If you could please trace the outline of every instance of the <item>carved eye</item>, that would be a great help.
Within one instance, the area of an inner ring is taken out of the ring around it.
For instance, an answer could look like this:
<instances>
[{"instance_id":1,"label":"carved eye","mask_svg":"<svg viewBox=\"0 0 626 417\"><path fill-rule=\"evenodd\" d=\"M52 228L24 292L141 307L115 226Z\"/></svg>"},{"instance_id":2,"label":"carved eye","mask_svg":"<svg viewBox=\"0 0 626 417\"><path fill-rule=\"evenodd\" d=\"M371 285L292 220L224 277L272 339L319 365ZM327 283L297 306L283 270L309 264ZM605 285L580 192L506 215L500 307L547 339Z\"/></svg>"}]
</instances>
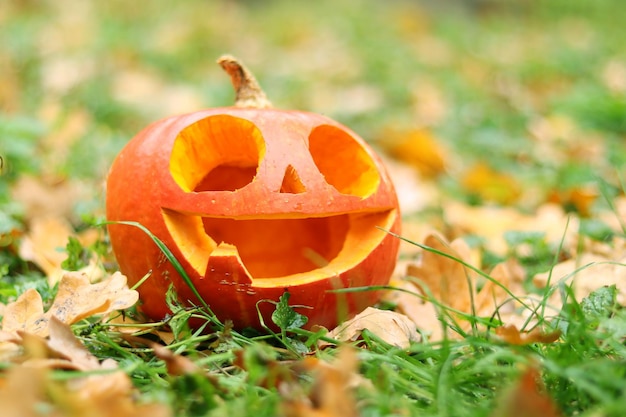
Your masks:
<instances>
[{"instance_id":1,"label":"carved eye","mask_svg":"<svg viewBox=\"0 0 626 417\"><path fill-rule=\"evenodd\" d=\"M183 190L199 192L206 191L234 191L244 187L253 181L256 175L259 165L265 154L265 143L259 129L251 122L243 119L227 115L217 115L200 120L181 131L174 144L170 160L170 171L174 179Z\"/></svg>"},{"instance_id":2,"label":"carved eye","mask_svg":"<svg viewBox=\"0 0 626 417\"><path fill-rule=\"evenodd\" d=\"M325 178L327 182L341 193L366 198L373 194L378 188L380 181L380 175L373 160L360 143L345 131L331 125L320 125L312 130L309 137L309 148L314 161L319 170Z\"/></svg>"}]
</instances>

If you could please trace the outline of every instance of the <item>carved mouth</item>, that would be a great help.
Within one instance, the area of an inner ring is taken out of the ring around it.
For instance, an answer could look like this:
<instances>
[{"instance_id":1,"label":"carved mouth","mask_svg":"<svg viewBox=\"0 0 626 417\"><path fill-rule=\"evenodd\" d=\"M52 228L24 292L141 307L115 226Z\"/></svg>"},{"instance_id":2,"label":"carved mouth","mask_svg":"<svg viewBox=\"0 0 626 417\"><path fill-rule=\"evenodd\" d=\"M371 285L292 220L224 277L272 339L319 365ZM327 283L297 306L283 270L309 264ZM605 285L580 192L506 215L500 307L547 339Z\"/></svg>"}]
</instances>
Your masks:
<instances>
[{"instance_id":1,"label":"carved mouth","mask_svg":"<svg viewBox=\"0 0 626 417\"><path fill-rule=\"evenodd\" d=\"M275 280L288 277L291 281L301 274L303 279L315 279L316 275L313 271L319 270L326 276L331 271L338 274L361 262L384 238L386 234L382 229L390 229L395 221L396 211L339 214L326 217L291 219L249 219L243 220L207 217L183 214L163 208L163 216L170 235L185 258L201 276L206 276L210 256L224 252L220 249L228 248L239 260L253 280L271 279L276 284Z\"/></svg>"}]
</instances>

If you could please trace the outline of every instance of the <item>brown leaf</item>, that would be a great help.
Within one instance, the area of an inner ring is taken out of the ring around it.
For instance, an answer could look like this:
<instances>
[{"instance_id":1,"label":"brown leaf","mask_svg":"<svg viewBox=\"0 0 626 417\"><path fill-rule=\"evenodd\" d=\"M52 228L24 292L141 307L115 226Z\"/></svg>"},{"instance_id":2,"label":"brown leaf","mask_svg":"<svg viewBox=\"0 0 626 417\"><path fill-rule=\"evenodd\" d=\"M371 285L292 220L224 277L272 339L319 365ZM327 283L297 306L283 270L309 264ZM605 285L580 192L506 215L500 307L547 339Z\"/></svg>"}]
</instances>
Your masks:
<instances>
[{"instance_id":1,"label":"brown leaf","mask_svg":"<svg viewBox=\"0 0 626 417\"><path fill-rule=\"evenodd\" d=\"M285 399L281 407L285 416L290 417L356 417L358 413L355 399L351 392L358 375L357 371L358 361L355 351L351 348L341 347L338 356L331 364L312 358L307 358L298 365L313 375L314 380L310 391L307 396L303 396L293 385L282 385L281 394Z\"/></svg>"},{"instance_id":2,"label":"brown leaf","mask_svg":"<svg viewBox=\"0 0 626 417\"><path fill-rule=\"evenodd\" d=\"M525 214L516 209L509 207L498 207L489 205L476 207L454 202L448 202L445 207L446 220L452 230L454 236L475 235L483 238L488 249L500 255L507 255L509 248L504 238L505 231L539 231L545 234L546 241L552 243L558 243L562 241L565 247L575 245L578 240L576 233L578 229L578 218L569 216L560 206L553 204L545 204L541 206L531 215Z\"/></svg>"},{"instance_id":3,"label":"brown leaf","mask_svg":"<svg viewBox=\"0 0 626 417\"><path fill-rule=\"evenodd\" d=\"M42 217L35 217L30 220L30 230L22 240L19 249L20 257L37 265L45 274L51 287L55 285L67 271L63 270L61 266L67 257L65 250L70 235L76 237L80 243L86 246L96 241L98 234L94 229L90 229L76 236L71 225L64 217L48 215ZM102 278L102 271L93 261L79 272L87 273L92 281Z\"/></svg>"},{"instance_id":4,"label":"brown leaf","mask_svg":"<svg viewBox=\"0 0 626 417\"><path fill-rule=\"evenodd\" d=\"M70 272L65 274L59 286L55 300L47 314L56 316L65 323L71 324L97 314L106 314L112 311L124 309L130 307L138 301L138 293L126 287L127 278L119 272L115 272L107 279L93 285L85 274Z\"/></svg>"},{"instance_id":5,"label":"brown leaf","mask_svg":"<svg viewBox=\"0 0 626 417\"><path fill-rule=\"evenodd\" d=\"M536 343L552 343L559 339L561 332L557 330L552 332L544 333L540 328L536 327L532 330L528 332L522 332L514 325L505 325L495 329L495 333L504 341L510 344L517 345L526 345Z\"/></svg>"},{"instance_id":6,"label":"brown leaf","mask_svg":"<svg viewBox=\"0 0 626 417\"><path fill-rule=\"evenodd\" d=\"M22 259L33 262L44 272L46 276L53 276L61 273L61 263L67 258L67 254L63 250L68 242L68 238L73 234L73 229L69 223L65 218L58 216L46 216L44 217L36 217L31 219L29 232L22 240L19 250Z\"/></svg>"},{"instance_id":7,"label":"brown leaf","mask_svg":"<svg viewBox=\"0 0 626 417\"><path fill-rule=\"evenodd\" d=\"M374 334L389 344L402 348L408 348L412 342L417 342L421 340L413 322L405 316L396 312L381 310L371 307L369 307L353 318L340 325L328 333L328 337L336 339L340 341L355 341L359 339L363 331L367 330Z\"/></svg>"},{"instance_id":8,"label":"brown leaf","mask_svg":"<svg viewBox=\"0 0 626 417\"><path fill-rule=\"evenodd\" d=\"M515 178L507 174L498 172L480 162L463 175L462 184L467 191L478 196L484 200L497 203L508 204L515 202L521 193L520 185Z\"/></svg>"},{"instance_id":9,"label":"brown leaf","mask_svg":"<svg viewBox=\"0 0 626 417\"><path fill-rule=\"evenodd\" d=\"M432 177L440 174L445 171L445 166L446 156L440 141L434 136L430 130L424 129L414 129L410 130L391 130L384 132L383 137L380 141L382 145L386 147L390 155L416 168L420 173L426 177Z\"/></svg>"},{"instance_id":10,"label":"brown leaf","mask_svg":"<svg viewBox=\"0 0 626 417\"><path fill-rule=\"evenodd\" d=\"M151 345L156 357L164 361L166 365L168 374L174 376L184 375L198 373L202 371L196 364L189 359L183 356L175 354L169 349L153 342Z\"/></svg>"},{"instance_id":11,"label":"brown leaf","mask_svg":"<svg viewBox=\"0 0 626 417\"><path fill-rule=\"evenodd\" d=\"M15 184L11 187L11 196L13 200L20 203L25 208L25 217L29 219L44 218L50 217L55 218L71 218L74 211L75 202L82 200L87 200L92 191L91 185L83 181L52 177L46 178L41 178L25 175L21 175Z\"/></svg>"},{"instance_id":12,"label":"brown leaf","mask_svg":"<svg viewBox=\"0 0 626 417\"><path fill-rule=\"evenodd\" d=\"M136 402L134 389L128 376L122 371L100 374L94 374L65 381L51 378L47 368L35 366L15 366L6 373L0 386L0 402L3 416L37 417L42 415L40 410L45 409L45 415L51 417L168 417L172 415L168 408L160 404L140 404Z\"/></svg>"},{"instance_id":13,"label":"brown leaf","mask_svg":"<svg viewBox=\"0 0 626 417\"><path fill-rule=\"evenodd\" d=\"M525 278L525 271L515 259L510 259L496 265L489 274L492 280L487 280L481 289L476 295L475 300L475 311L482 315L490 315L497 311L499 316L509 313L513 313L513 310L520 305L516 300L512 299L509 293L519 297L525 295L526 291L523 287L523 282Z\"/></svg>"},{"instance_id":14,"label":"brown leaf","mask_svg":"<svg viewBox=\"0 0 626 417\"><path fill-rule=\"evenodd\" d=\"M22 364L11 369L0 382L0 404L2 404L2 415L37 416L38 407L45 406L48 416L78 417L86 415L100 417L133 417L137 416L162 417L169 416L170 412L166 407L158 404L141 405L136 403L136 393L131 381L126 373L117 369L117 364L112 358L99 362L76 337L69 326L53 316L49 320L50 337L46 339L32 334L20 332L24 355ZM49 378L49 369L69 369L88 372L64 381ZM88 371L100 371L95 374Z\"/></svg>"},{"instance_id":15,"label":"brown leaf","mask_svg":"<svg viewBox=\"0 0 626 417\"><path fill-rule=\"evenodd\" d=\"M429 340L441 340L443 336L443 328L436 308L434 304L423 299L420 295L423 292L412 282L401 280L394 280L389 284L399 290L390 290L385 294L384 299L395 305L395 311L404 315L414 322L418 329L429 334Z\"/></svg>"},{"instance_id":16,"label":"brown leaf","mask_svg":"<svg viewBox=\"0 0 626 417\"><path fill-rule=\"evenodd\" d=\"M503 394L498 401L499 404L491 417L559 417L563 415L558 409L550 397L545 394L541 381L539 372L535 368L529 367L523 374L513 388Z\"/></svg>"},{"instance_id":17,"label":"brown leaf","mask_svg":"<svg viewBox=\"0 0 626 417\"><path fill-rule=\"evenodd\" d=\"M442 303L457 310L470 312L473 293L470 285L475 283L476 273L463 265L460 261L468 262L470 257L470 249L464 241L457 240L450 244L442 237L434 233L425 238L424 245L435 250L425 250L420 263L408 265L407 270L407 275L418 279L417 286L421 288L423 294L429 294ZM450 257L439 254L446 254Z\"/></svg>"},{"instance_id":18,"label":"brown leaf","mask_svg":"<svg viewBox=\"0 0 626 417\"><path fill-rule=\"evenodd\" d=\"M100 368L100 364L97 358L89 352L86 348L76 337L68 324L61 322L56 316L51 316L49 323L49 334L48 346L59 355L71 362L75 369L84 371L91 370L95 370Z\"/></svg>"},{"instance_id":19,"label":"brown leaf","mask_svg":"<svg viewBox=\"0 0 626 417\"><path fill-rule=\"evenodd\" d=\"M408 265L407 274L412 280L408 283L404 283L401 288L422 294L426 300L411 294L400 293L387 298L398 304L398 309L410 318L420 329L430 333L430 340L439 340L443 335L443 327L439 317L441 313L435 305L427 300L431 297L444 307L451 308L449 314L460 319L459 323L462 329L468 330L471 323L462 320L462 313L486 317L497 315L500 319L513 320L518 316L523 317L516 310L521 304L511 295L524 298L526 293L522 285L525 273L518 263L512 260L497 265L491 272L489 281L467 266L474 264L472 251L463 240L456 240L448 244L443 237L432 234L425 238L424 245L434 250L425 250L420 262ZM531 309L526 309L524 314L531 314ZM481 291L476 290L480 285Z\"/></svg>"},{"instance_id":20,"label":"brown leaf","mask_svg":"<svg viewBox=\"0 0 626 417\"><path fill-rule=\"evenodd\" d=\"M37 417L42 415L37 408L46 394L46 384L47 374L46 370L42 368L20 367L16 366L8 370L3 376L3 382L0 386L0 404L2 404L2 413L4 416ZM61 417L60 413L49 413L49 417Z\"/></svg>"},{"instance_id":21,"label":"brown leaf","mask_svg":"<svg viewBox=\"0 0 626 417\"><path fill-rule=\"evenodd\" d=\"M40 334L45 326L47 326L47 322L44 318L43 302L40 295L36 290L31 288L27 290L14 302L10 303L6 306L2 324L2 331L9 333L13 333L17 331L26 331L35 334Z\"/></svg>"},{"instance_id":22,"label":"brown leaf","mask_svg":"<svg viewBox=\"0 0 626 417\"><path fill-rule=\"evenodd\" d=\"M84 274L69 272L64 275L59 284L57 295L51 307L47 312L43 313L43 304L40 296L35 290L28 290L24 293L14 302L6 306L5 313L2 324L2 330L9 333L20 331L31 333L43 337L49 335L49 323L52 316L56 317L63 323L72 324L87 317L98 314L106 314L112 311L124 309L130 307L138 301L138 293L133 290L129 290L126 285L126 277L117 271L107 279L96 284L91 284L89 280Z\"/></svg>"},{"instance_id":23,"label":"brown leaf","mask_svg":"<svg viewBox=\"0 0 626 417\"><path fill-rule=\"evenodd\" d=\"M588 253L583 253L577 258L568 260L560 263L554 266L551 271L538 274L533 278L533 283L542 289L548 285L555 285L558 281L563 280L567 283L571 283L576 299L580 301L594 291L604 286L616 285L618 290L617 301L623 306L626 302L626 253L618 254L613 254L614 258L612 259L605 256Z\"/></svg>"}]
</instances>

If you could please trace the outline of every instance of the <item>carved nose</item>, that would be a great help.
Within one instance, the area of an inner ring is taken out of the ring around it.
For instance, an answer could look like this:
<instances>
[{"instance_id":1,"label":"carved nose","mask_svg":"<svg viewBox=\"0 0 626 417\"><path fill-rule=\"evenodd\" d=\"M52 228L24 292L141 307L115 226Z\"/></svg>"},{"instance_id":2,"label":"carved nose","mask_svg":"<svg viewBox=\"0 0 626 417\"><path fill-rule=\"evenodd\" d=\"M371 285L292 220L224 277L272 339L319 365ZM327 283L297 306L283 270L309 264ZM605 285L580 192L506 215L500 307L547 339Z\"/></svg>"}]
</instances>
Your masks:
<instances>
[{"instance_id":1,"label":"carved nose","mask_svg":"<svg viewBox=\"0 0 626 417\"><path fill-rule=\"evenodd\" d=\"M282 193L297 194L306 192L306 188L302 182L297 172L292 165L288 165L285 172L281 186L280 191Z\"/></svg>"}]
</instances>

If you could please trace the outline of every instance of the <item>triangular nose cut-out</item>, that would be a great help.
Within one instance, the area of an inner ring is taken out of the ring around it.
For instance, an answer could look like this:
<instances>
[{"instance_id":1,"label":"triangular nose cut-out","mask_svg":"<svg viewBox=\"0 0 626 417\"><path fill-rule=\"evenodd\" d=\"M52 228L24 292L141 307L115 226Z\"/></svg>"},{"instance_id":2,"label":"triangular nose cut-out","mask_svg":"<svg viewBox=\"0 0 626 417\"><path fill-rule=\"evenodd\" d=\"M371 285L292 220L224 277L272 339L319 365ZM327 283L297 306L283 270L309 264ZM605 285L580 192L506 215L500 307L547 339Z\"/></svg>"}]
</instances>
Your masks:
<instances>
[{"instance_id":1,"label":"triangular nose cut-out","mask_svg":"<svg viewBox=\"0 0 626 417\"><path fill-rule=\"evenodd\" d=\"M306 192L306 188L300 179L298 174L292 165L288 165L285 171L284 177L281 185L280 192L283 193L297 194Z\"/></svg>"}]
</instances>

